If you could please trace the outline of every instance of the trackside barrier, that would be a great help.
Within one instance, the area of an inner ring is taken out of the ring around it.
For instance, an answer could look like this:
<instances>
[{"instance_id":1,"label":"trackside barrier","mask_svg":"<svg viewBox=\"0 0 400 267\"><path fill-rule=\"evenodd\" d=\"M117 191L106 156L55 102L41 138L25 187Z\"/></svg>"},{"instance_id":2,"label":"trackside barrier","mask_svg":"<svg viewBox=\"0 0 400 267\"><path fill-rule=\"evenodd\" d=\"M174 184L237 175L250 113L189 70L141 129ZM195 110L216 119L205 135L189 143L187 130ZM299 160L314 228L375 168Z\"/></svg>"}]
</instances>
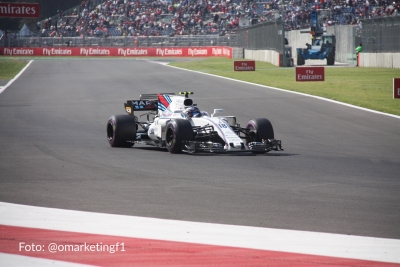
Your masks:
<instances>
[{"instance_id":1,"label":"trackside barrier","mask_svg":"<svg viewBox=\"0 0 400 267\"><path fill-rule=\"evenodd\" d=\"M400 78L394 78L393 81L393 98L398 99L400 99Z\"/></svg>"},{"instance_id":2,"label":"trackside barrier","mask_svg":"<svg viewBox=\"0 0 400 267\"><path fill-rule=\"evenodd\" d=\"M253 50L245 49L244 54L244 58L247 59L252 59L252 60L268 62L276 66L279 66L280 64L280 55L278 52L270 50Z\"/></svg>"},{"instance_id":3,"label":"trackside barrier","mask_svg":"<svg viewBox=\"0 0 400 267\"><path fill-rule=\"evenodd\" d=\"M27 47L13 48L4 48L0 47L0 55L9 56L110 56L133 57L139 57L143 56L146 57L150 56L165 57L221 57L232 58L233 50L231 47L219 46L211 47L183 47L145 48L131 48L99 47L95 48L87 47L73 47L69 48L67 47L55 48L51 47L31 48Z\"/></svg>"},{"instance_id":4,"label":"trackside barrier","mask_svg":"<svg viewBox=\"0 0 400 267\"><path fill-rule=\"evenodd\" d=\"M234 61L234 71L255 71L256 69L256 65L254 60L248 61L250 60L245 61L244 60L240 61Z\"/></svg>"},{"instance_id":5,"label":"trackside barrier","mask_svg":"<svg viewBox=\"0 0 400 267\"><path fill-rule=\"evenodd\" d=\"M296 82L316 81L324 81L325 79L325 74L324 67L313 67L305 66L303 67L296 67Z\"/></svg>"},{"instance_id":6,"label":"trackside barrier","mask_svg":"<svg viewBox=\"0 0 400 267\"><path fill-rule=\"evenodd\" d=\"M360 53L359 56L360 63L359 61L359 66L364 67L372 67L393 68L400 68L400 53Z\"/></svg>"}]
</instances>

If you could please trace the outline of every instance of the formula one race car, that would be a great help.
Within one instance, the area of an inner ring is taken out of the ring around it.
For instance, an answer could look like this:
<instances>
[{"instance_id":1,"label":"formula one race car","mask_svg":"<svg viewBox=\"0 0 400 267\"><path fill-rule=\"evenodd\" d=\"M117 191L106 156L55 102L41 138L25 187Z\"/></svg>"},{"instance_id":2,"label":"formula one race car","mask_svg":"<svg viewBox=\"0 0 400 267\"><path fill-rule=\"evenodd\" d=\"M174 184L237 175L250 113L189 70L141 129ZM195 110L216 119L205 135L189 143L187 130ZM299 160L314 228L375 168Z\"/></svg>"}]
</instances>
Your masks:
<instances>
[{"instance_id":1,"label":"formula one race car","mask_svg":"<svg viewBox=\"0 0 400 267\"><path fill-rule=\"evenodd\" d=\"M207 112L201 111L188 96L191 92L179 92L182 96L172 93L142 94L139 100L129 100L124 104L127 115L115 115L110 117L107 123L107 136L109 144L113 147L131 147L136 143L156 146L162 148L167 148L172 153L216 152L241 151L250 151L256 154L261 154L271 151L282 151L281 140L274 139L274 132L270 121L264 118L250 120L245 128L237 124L235 116L214 116L224 111L220 109L214 109L214 113L209 116ZM139 116L146 116L147 121L140 121L138 117L134 115L134 111L150 111Z\"/></svg>"}]
</instances>

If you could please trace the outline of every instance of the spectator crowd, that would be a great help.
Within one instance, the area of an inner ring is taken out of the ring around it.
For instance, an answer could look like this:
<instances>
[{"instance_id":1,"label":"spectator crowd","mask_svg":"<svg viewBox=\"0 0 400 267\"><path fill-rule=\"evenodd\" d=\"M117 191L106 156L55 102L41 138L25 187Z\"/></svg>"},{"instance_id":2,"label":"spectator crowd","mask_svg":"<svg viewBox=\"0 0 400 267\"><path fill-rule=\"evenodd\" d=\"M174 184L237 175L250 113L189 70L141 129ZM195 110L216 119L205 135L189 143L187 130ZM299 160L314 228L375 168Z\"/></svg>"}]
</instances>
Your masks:
<instances>
[{"instance_id":1,"label":"spectator crowd","mask_svg":"<svg viewBox=\"0 0 400 267\"><path fill-rule=\"evenodd\" d=\"M67 12L59 11L56 16L37 23L37 29L43 37L80 36L105 37L110 36L164 36L217 34L222 35L233 33L241 27L281 18L283 7L286 30L310 28L310 14L312 9L320 9L321 26L340 25L358 25L361 18L368 18L400 15L400 0L391 1L387 0L300 0L284 1L283 6L281 0L272 0L268 2L245 0L108 0L95 6L91 0L83 0L81 5Z\"/></svg>"}]
</instances>

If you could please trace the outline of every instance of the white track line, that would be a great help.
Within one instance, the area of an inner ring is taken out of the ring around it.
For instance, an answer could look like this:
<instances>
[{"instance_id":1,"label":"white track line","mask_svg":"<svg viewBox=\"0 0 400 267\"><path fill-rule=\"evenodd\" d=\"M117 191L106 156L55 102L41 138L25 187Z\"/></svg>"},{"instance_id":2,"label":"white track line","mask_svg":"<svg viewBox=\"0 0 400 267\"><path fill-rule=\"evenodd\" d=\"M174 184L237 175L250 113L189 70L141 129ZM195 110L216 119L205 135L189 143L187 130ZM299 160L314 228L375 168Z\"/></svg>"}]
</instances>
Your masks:
<instances>
[{"instance_id":1,"label":"white track line","mask_svg":"<svg viewBox=\"0 0 400 267\"><path fill-rule=\"evenodd\" d=\"M30 60L28 64L12 79L4 86L2 87L0 87L0 94L8 88L6 87L9 87L21 74L22 76L22 74L30 65L33 61L34 60Z\"/></svg>"},{"instance_id":2,"label":"white track line","mask_svg":"<svg viewBox=\"0 0 400 267\"><path fill-rule=\"evenodd\" d=\"M400 263L400 240L324 233L241 226L205 223L149 218L133 216L117 215L38 207L0 202L0 224L6 225L83 233L150 239L235 247L287 252L315 255L396 263Z\"/></svg>"},{"instance_id":3,"label":"white track line","mask_svg":"<svg viewBox=\"0 0 400 267\"><path fill-rule=\"evenodd\" d=\"M234 79L207 73L196 71L181 68L169 65L166 64L168 63L164 63L160 65L162 65L182 70L189 71L206 75L210 75L211 76L230 80L247 84L254 85L275 90L296 94L309 97L315 98L321 100L326 101L337 104L365 111L391 117L398 119L400 119L400 116L395 115L365 108L345 103L337 101L322 97L307 94L288 90L279 88L262 85L244 81ZM29 66L33 61L34 60L30 60L28 64L12 79L3 87L0 87L0 94L18 78Z\"/></svg>"},{"instance_id":4,"label":"white track line","mask_svg":"<svg viewBox=\"0 0 400 267\"><path fill-rule=\"evenodd\" d=\"M387 262L400 263L400 240L369 237L287 230L242 226L215 224L148 218L140 217L76 211L37 207L0 202L0 224L44 229L119 236L204 244L268 250L326 256ZM400 120L399 116L376 111L320 97L252 83L200 72L194 72L272 89L306 96L366 111L393 117ZM6 262L8 266L40 266L45 265L44 259L32 259L31 257L17 256L1 253L2 263ZM0 94L19 77L33 61L30 61L24 69L13 79L8 82L6 86L0 89ZM62 262L63 266L78 266ZM60 262L56 262L59 267Z\"/></svg>"},{"instance_id":5,"label":"white track line","mask_svg":"<svg viewBox=\"0 0 400 267\"><path fill-rule=\"evenodd\" d=\"M253 85L284 92L291 93L304 96L310 97L329 102L349 107L369 112L387 116L392 117L400 120L400 116L395 115L365 108L342 102L318 96L311 95L304 93L293 91L288 90L274 87L262 85L245 81L238 80L231 78L216 75L202 72L198 71L190 70L177 67L169 65L164 65L166 66L182 70L189 71L202 74L225 79L243 83Z\"/></svg>"}]
</instances>

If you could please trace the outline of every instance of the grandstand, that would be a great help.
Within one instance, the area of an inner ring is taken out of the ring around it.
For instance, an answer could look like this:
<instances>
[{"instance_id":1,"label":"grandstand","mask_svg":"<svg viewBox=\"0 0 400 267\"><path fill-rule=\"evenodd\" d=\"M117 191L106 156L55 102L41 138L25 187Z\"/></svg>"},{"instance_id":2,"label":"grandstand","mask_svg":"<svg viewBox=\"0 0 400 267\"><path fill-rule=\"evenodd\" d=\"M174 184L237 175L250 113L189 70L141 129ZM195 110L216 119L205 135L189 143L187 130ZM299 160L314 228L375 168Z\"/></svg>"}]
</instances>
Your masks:
<instances>
[{"instance_id":1,"label":"grandstand","mask_svg":"<svg viewBox=\"0 0 400 267\"><path fill-rule=\"evenodd\" d=\"M283 10L285 17L285 31L309 29L310 25L310 13L312 9L317 9L319 13L319 22L321 27L326 28L334 25L361 25L360 19L390 16L396 16L400 14L400 0L395 0L395 3L381 0L326 0L322 3L309 0L301 0L285 1L283 5L281 0L257 0L253 1L245 0L156 0L152 1L144 0L83 0L80 5L64 11L60 11L51 18L41 21L36 32L32 34L32 41L26 42L31 47L44 45L53 46L65 45L78 46L89 45L130 46L145 46L166 45L178 46L190 44L192 45L235 44L237 31L242 28L269 21L281 20ZM19 46L22 40L9 39L1 38L0 43L4 46ZM194 38L191 42L184 36ZM70 38L79 37L79 41ZM356 31L362 31L360 26Z\"/></svg>"},{"instance_id":2,"label":"grandstand","mask_svg":"<svg viewBox=\"0 0 400 267\"><path fill-rule=\"evenodd\" d=\"M398 15L400 10L400 0L395 4L379 6L380 2L364 0L358 1L336 1L328 0L322 3L311 1L288 1L284 5L279 1L256 1L252 2L247 0L198 0L194 1L186 0L169 1L165 0L154 1L140 0L83 0L82 4L60 13L51 18L51 23L47 20L42 21L40 35L44 37L59 37L63 36L72 37L146 36L216 35L232 34L240 28L239 21L247 20L250 26L261 22L279 19L283 10L285 14L285 30L292 30L309 28L310 12L313 8L321 11L320 20L321 26L341 25L358 25L361 19L376 16Z\"/></svg>"}]
</instances>

